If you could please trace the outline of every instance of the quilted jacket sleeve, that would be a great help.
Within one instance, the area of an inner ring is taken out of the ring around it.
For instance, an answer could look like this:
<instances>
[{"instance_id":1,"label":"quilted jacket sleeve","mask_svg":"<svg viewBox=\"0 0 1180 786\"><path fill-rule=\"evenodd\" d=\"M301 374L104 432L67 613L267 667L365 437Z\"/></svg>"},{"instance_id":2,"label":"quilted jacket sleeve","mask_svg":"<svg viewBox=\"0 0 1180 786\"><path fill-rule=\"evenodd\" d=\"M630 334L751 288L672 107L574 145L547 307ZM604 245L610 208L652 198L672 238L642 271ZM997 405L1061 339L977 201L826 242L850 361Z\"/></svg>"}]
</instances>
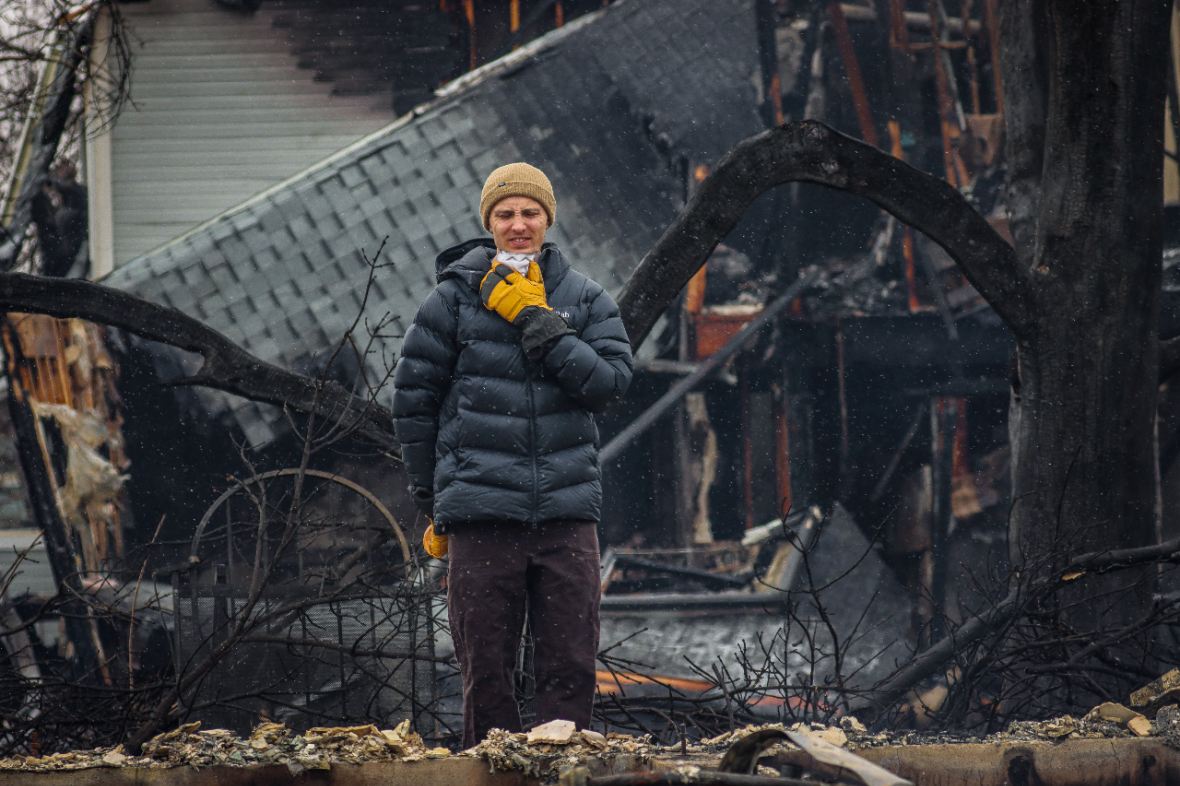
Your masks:
<instances>
[{"instance_id":1,"label":"quilted jacket sleeve","mask_svg":"<svg viewBox=\"0 0 1180 786\"><path fill-rule=\"evenodd\" d=\"M616 304L606 291L600 289L591 302L588 320L580 335L567 335L555 342L542 360L547 373L555 377L564 392L592 412L601 412L613 401L623 396L631 382L633 361L630 343Z\"/></svg>"},{"instance_id":2,"label":"quilted jacket sleeve","mask_svg":"<svg viewBox=\"0 0 1180 786\"><path fill-rule=\"evenodd\" d=\"M422 304L404 338L401 353L394 370L394 384L393 411L404 464L412 486L432 491L435 465L435 446L438 430L440 409L451 385L458 352L456 337L457 315L441 290L437 287Z\"/></svg>"}]
</instances>

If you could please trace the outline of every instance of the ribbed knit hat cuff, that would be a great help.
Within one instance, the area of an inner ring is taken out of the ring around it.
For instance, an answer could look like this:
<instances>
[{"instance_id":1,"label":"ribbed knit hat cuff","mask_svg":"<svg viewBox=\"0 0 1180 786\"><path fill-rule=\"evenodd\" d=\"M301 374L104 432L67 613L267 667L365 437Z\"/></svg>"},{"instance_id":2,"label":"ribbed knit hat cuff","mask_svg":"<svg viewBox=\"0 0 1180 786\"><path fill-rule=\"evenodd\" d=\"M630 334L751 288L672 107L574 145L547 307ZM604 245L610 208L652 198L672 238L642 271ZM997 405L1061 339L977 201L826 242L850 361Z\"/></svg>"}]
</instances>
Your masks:
<instances>
[{"instance_id":1,"label":"ribbed knit hat cuff","mask_svg":"<svg viewBox=\"0 0 1180 786\"><path fill-rule=\"evenodd\" d=\"M548 226L552 226L554 219L555 207L553 194L542 186L534 183L515 181L517 182L508 182L503 186L495 188L489 195L488 203L484 206L483 223L485 229L490 229L490 215L496 204L504 199L516 196L528 197L538 202L545 209L548 219Z\"/></svg>"}]
</instances>

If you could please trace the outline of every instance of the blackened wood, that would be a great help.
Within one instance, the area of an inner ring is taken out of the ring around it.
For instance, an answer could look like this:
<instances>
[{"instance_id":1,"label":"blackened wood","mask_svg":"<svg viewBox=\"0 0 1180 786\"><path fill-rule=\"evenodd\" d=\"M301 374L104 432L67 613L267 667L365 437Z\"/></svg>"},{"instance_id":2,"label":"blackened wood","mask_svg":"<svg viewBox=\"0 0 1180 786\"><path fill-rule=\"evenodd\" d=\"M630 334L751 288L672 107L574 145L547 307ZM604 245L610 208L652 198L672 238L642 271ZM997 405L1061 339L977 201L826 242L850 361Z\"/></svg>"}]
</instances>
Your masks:
<instances>
[{"instance_id":1,"label":"blackened wood","mask_svg":"<svg viewBox=\"0 0 1180 786\"><path fill-rule=\"evenodd\" d=\"M840 3L833 1L828 3L828 11L835 39L852 97L855 112L863 140L869 144L880 147L879 138L869 103L868 96L857 53Z\"/></svg>"},{"instance_id":2,"label":"blackened wood","mask_svg":"<svg viewBox=\"0 0 1180 786\"><path fill-rule=\"evenodd\" d=\"M758 195L778 184L809 181L862 195L938 242L960 265L969 280L1017 335L1029 333L1034 315L1030 310L1025 285L1028 275L1019 269L1014 251L971 206L959 192L941 180L913 168L874 147L844 135L820 123L806 121L780 126L744 140L725 156L683 210L640 263L622 291L619 306L634 347L641 344L660 315Z\"/></svg>"},{"instance_id":3,"label":"blackened wood","mask_svg":"<svg viewBox=\"0 0 1180 786\"><path fill-rule=\"evenodd\" d=\"M755 0L755 19L757 34L762 94L762 109L763 120L768 128L784 122L781 81L779 74L779 62L775 32L775 0Z\"/></svg>"},{"instance_id":4,"label":"blackened wood","mask_svg":"<svg viewBox=\"0 0 1180 786\"><path fill-rule=\"evenodd\" d=\"M615 559L616 565L636 567L653 572L675 575L698 581L713 589L731 589L748 587L750 583L750 578L710 572L706 570L684 566L666 564L643 558L630 555L618 554Z\"/></svg>"},{"instance_id":5,"label":"blackened wood","mask_svg":"<svg viewBox=\"0 0 1180 786\"><path fill-rule=\"evenodd\" d=\"M1012 588L1004 599L986 608L979 614L967 619L948 636L919 653L908 663L877 685L863 698L853 703L849 713L871 724L882 711L893 705L907 692L924 680L942 672L951 659L985 638L999 634L1009 622L1039 598L1062 587L1085 579L1087 574L1099 575L1117 573L1138 567L1180 563L1180 537L1150 546L1113 550L1102 550L1065 557L1063 568L1055 573Z\"/></svg>"},{"instance_id":6,"label":"blackened wood","mask_svg":"<svg viewBox=\"0 0 1180 786\"><path fill-rule=\"evenodd\" d=\"M1026 571L1051 570L1068 550L1141 547L1156 541L1158 474L1155 434L1159 369L1158 324L1161 286L1163 129L1170 5L1152 0L1072 2L1053 0L1042 5L1049 38L1034 42L1045 53L1045 73L1030 84L1047 83L1042 171L1029 260L1034 310L1040 315L1035 331L1017 336L1020 397L1010 419L1014 482L1010 537L1013 563ZM1148 570L1120 575L1117 582L1093 581L1070 586L1061 602L1078 608L1073 621L1083 629L1116 628L1146 612L1152 588ZM1011 112L1018 112L1020 73L1005 74ZM1005 48L1016 60L1033 61L1030 53L1010 52L1016 45ZM1098 610L1084 598L1105 598Z\"/></svg>"},{"instance_id":7,"label":"blackened wood","mask_svg":"<svg viewBox=\"0 0 1180 786\"><path fill-rule=\"evenodd\" d=\"M952 492L954 444L957 421L957 399L950 397L938 397L932 401L930 417L931 435L932 502L931 507L931 549L933 553L933 567L930 586L930 594L934 609L930 624L931 640L936 641L942 639L945 633L946 597L946 584L950 558L948 544L952 515Z\"/></svg>"},{"instance_id":8,"label":"blackened wood","mask_svg":"<svg viewBox=\"0 0 1180 786\"><path fill-rule=\"evenodd\" d=\"M802 276L720 349L698 365L695 371L672 386L668 391L613 438L599 451L599 461L604 464L610 462L634 440L662 417L689 392L724 365L727 361L741 350L755 334L783 313L793 300L805 294L818 277L814 270Z\"/></svg>"},{"instance_id":9,"label":"blackened wood","mask_svg":"<svg viewBox=\"0 0 1180 786\"><path fill-rule=\"evenodd\" d=\"M1031 263L1043 165L1043 150L1045 143L1045 117L1048 86L1045 53L1050 41L1048 25L1040 0L1008 0L1000 10L999 41L992 46L999 51L1001 80L1009 89L1004 96L1005 156L1007 178L1006 202L1012 235L1022 264L1027 268Z\"/></svg>"},{"instance_id":10,"label":"blackened wood","mask_svg":"<svg viewBox=\"0 0 1180 786\"><path fill-rule=\"evenodd\" d=\"M81 674L90 676L101 674L103 665L93 644L80 576L68 528L61 515L56 492L57 482L47 461L37 429L36 415L31 408L27 394L14 370L19 350L10 324L6 322L3 327L9 389L7 397L17 454L31 513L35 523L42 534L47 559L58 591L67 599L62 605L63 619L69 640L73 644L75 664Z\"/></svg>"},{"instance_id":11,"label":"blackened wood","mask_svg":"<svg viewBox=\"0 0 1180 786\"><path fill-rule=\"evenodd\" d=\"M354 429L357 434L368 438L391 455L399 454L390 411L375 402L351 394L341 384L294 374L251 355L227 337L179 311L153 303L121 290L78 279L53 279L18 273L0 273L0 310L45 314L63 318L78 318L123 329L142 337L201 355L203 363L195 374L170 384L205 386L263 402L316 414L320 419Z\"/></svg>"}]
</instances>

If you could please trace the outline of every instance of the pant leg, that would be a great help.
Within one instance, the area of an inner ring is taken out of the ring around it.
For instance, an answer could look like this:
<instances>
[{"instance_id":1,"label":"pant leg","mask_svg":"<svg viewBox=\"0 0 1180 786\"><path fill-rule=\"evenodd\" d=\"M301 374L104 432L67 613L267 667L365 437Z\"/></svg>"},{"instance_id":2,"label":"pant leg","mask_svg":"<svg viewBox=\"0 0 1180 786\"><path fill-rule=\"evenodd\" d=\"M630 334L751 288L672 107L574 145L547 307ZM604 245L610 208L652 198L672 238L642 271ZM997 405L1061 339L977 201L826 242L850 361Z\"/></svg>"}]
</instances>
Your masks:
<instances>
[{"instance_id":1,"label":"pant leg","mask_svg":"<svg viewBox=\"0 0 1180 786\"><path fill-rule=\"evenodd\" d=\"M448 607L451 630L463 680L464 748L471 747L483 739L492 727L520 731L521 722L514 692L513 678L525 613L527 554L519 545L519 526L488 524L467 527L449 533Z\"/></svg>"},{"instance_id":2,"label":"pant leg","mask_svg":"<svg viewBox=\"0 0 1180 786\"><path fill-rule=\"evenodd\" d=\"M539 528L528 572L529 619L534 638L535 700L538 724L557 719L573 720L579 728L589 728L596 683L595 669L599 635L600 560L595 523L589 522L549 522Z\"/></svg>"}]
</instances>

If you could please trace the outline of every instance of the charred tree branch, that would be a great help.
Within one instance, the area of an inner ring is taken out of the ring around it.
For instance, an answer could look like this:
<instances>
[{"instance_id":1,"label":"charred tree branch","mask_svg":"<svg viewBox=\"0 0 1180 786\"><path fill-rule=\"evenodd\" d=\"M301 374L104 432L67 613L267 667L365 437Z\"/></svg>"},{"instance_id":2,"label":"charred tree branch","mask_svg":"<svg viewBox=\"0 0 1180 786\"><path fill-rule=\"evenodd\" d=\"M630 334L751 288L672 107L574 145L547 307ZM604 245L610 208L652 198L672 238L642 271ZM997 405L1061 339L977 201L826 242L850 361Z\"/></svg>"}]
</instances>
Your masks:
<instances>
[{"instance_id":1,"label":"charred tree branch","mask_svg":"<svg viewBox=\"0 0 1180 786\"><path fill-rule=\"evenodd\" d=\"M946 182L918 170L880 150L811 120L780 126L744 140L725 156L640 264L621 292L620 309L633 345L639 346L663 311L757 197L774 186L792 182L810 182L861 195L938 242L956 260L966 276L1018 337L1027 334L1035 316L1029 303L1026 273L1021 270L1014 250L960 194Z\"/></svg>"},{"instance_id":2,"label":"charred tree branch","mask_svg":"<svg viewBox=\"0 0 1180 786\"><path fill-rule=\"evenodd\" d=\"M922 681L943 671L949 662L968 648L997 633L1024 611L1035 598L1051 593L1070 583L1081 580L1087 575L1100 575L1147 564L1180 563L1180 537L1154 545L1085 553L1069 559L1065 570L1014 588L1003 599L980 614L970 618L950 634L926 650L917 654L913 660L879 684L865 701L851 708L851 713L870 723Z\"/></svg>"},{"instance_id":3,"label":"charred tree branch","mask_svg":"<svg viewBox=\"0 0 1180 786\"><path fill-rule=\"evenodd\" d=\"M195 375L171 383L209 387L257 401L296 409L333 423L343 422L394 456L398 452L391 412L375 402L355 396L338 383L294 374L251 355L221 333L172 308L161 306L117 289L78 279L54 279L18 273L0 273L0 310L37 313L63 318L77 318L123 329L138 336L198 354L204 361Z\"/></svg>"}]
</instances>

